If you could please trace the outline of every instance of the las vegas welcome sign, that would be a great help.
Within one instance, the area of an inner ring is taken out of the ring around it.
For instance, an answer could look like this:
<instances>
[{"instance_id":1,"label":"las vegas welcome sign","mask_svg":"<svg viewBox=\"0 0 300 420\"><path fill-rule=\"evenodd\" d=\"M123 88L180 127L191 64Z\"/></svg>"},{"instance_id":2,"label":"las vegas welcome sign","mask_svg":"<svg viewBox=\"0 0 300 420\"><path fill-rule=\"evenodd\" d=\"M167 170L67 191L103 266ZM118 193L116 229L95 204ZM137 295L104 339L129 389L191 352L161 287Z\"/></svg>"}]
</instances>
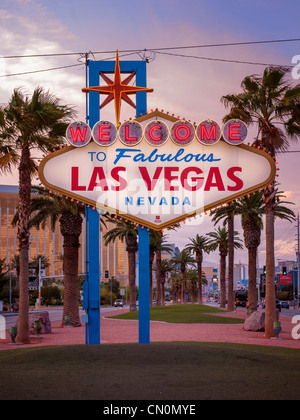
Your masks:
<instances>
[{"instance_id":1,"label":"las vegas welcome sign","mask_svg":"<svg viewBox=\"0 0 300 420\"><path fill-rule=\"evenodd\" d=\"M39 168L39 176L42 183L49 189L83 202L103 211L118 215L154 230L160 230L263 188L274 180L276 169L275 161L262 150L243 144L247 136L247 127L240 120L231 120L222 126L208 119L197 125L156 110L137 119L126 121L118 127L108 121L99 121L92 129L84 122L74 122L68 126L66 137L70 145L52 153L43 159Z\"/></svg>"}]
</instances>

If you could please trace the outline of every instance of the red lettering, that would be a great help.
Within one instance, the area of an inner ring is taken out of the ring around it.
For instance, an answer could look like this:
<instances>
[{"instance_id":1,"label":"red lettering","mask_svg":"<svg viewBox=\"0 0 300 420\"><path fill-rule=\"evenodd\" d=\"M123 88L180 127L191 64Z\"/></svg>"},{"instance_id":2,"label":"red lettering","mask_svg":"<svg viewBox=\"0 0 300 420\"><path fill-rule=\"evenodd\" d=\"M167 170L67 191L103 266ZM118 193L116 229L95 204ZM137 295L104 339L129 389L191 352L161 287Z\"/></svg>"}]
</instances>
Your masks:
<instances>
[{"instance_id":1,"label":"red lettering","mask_svg":"<svg viewBox=\"0 0 300 420\"><path fill-rule=\"evenodd\" d=\"M85 141L87 129L87 126L84 126L83 131L84 132L82 132L80 127L76 127L76 129L75 134L73 127L70 127L70 130L73 142L77 143L78 137L80 137L80 139L83 143Z\"/></svg>"},{"instance_id":2,"label":"red lettering","mask_svg":"<svg viewBox=\"0 0 300 420\"><path fill-rule=\"evenodd\" d=\"M79 186L79 168L77 167L72 167L71 170L71 190L74 191L86 191L86 187L84 186Z\"/></svg>"},{"instance_id":3,"label":"red lettering","mask_svg":"<svg viewBox=\"0 0 300 420\"><path fill-rule=\"evenodd\" d=\"M129 125L125 125L125 141L137 141L137 137L130 137L129 129Z\"/></svg>"},{"instance_id":4,"label":"red lettering","mask_svg":"<svg viewBox=\"0 0 300 420\"><path fill-rule=\"evenodd\" d=\"M154 131L159 131L161 130L161 126L159 125L156 125L152 126L149 130L149 138L150 136L151 140L155 141L159 141L163 138L161 136L157 136L157 134L155 137Z\"/></svg>"},{"instance_id":5,"label":"red lettering","mask_svg":"<svg viewBox=\"0 0 300 420\"><path fill-rule=\"evenodd\" d=\"M191 132L190 128L183 124L177 126L174 133L176 137L179 141L184 141L188 139L191 133ZM184 136L180 136L178 131L182 129L185 130L186 134Z\"/></svg>"},{"instance_id":6,"label":"red lettering","mask_svg":"<svg viewBox=\"0 0 300 420\"><path fill-rule=\"evenodd\" d=\"M220 172L219 168L217 167L211 167L208 174L205 186L204 191L208 191L212 188L215 187L220 191L225 191L225 189Z\"/></svg>"},{"instance_id":7,"label":"red lettering","mask_svg":"<svg viewBox=\"0 0 300 420\"><path fill-rule=\"evenodd\" d=\"M99 141L103 142L105 141L109 141L111 140L110 135L110 125L99 125Z\"/></svg>"},{"instance_id":8,"label":"red lettering","mask_svg":"<svg viewBox=\"0 0 300 420\"><path fill-rule=\"evenodd\" d=\"M228 186L228 191L238 191L242 189L244 184L243 185L243 181L235 175L235 172L240 171L238 172L242 172L242 168L240 167L232 167L228 169L227 174L228 178L236 183L235 184L234 186Z\"/></svg>"},{"instance_id":9,"label":"red lettering","mask_svg":"<svg viewBox=\"0 0 300 420\"><path fill-rule=\"evenodd\" d=\"M120 185L118 186L113 186L110 188L114 191L119 191L124 190L127 186L127 181L123 178L119 176L119 172L121 171L125 171L126 173L126 168L124 167L116 167L112 169L111 174L112 178L118 182L119 182Z\"/></svg>"},{"instance_id":10,"label":"red lettering","mask_svg":"<svg viewBox=\"0 0 300 420\"><path fill-rule=\"evenodd\" d=\"M142 177L146 184L148 191L153 191L157 183L159 177L161 173L163 168L161 167L157 167L156 169L152 181L149 175L148 171L146 167L139 167L139 170L142 176Z\"/></svg>"},{"instance_id":11,"label":"red lettering","mask_svg":"<svg viewBox=\"0 0 300 420\"><path fill-rule=\"evenodd\" d=\"M164 168L165 178L165 191L178 191L180 187L176 186L172 186L171 184L172 180L178 179L178 176L172 176L172 172L177 171L180 169L177 167L166 167Z\"/></svg>"},{"instance_id":12,"label":"red lettering","mask_svg":"<svg viewBox=\"0 0 300 420\"><path fill-rule=\"evenodd\" d=\"M205 125L201 125L201 140L203 140L205 136L206 140L210 140L212 138L214 140L216 140L216 125L211 126L209 133L208 132Z\"/></svg>"},{"instance_id":13,"label":"red lettering","mask_svg":"<svg viewBox=\"0 0 300 420\"><path fill-rule=\"evenodd\" d=\"M109 188L108 187L106 179L103 168L101 167L95 167L92 174L90 182L88 187L88 191L93 191L95 187L99 187L104 191L108 191ZM97 178L99 177L99 182L97 182Z\"/></svg>"},{"instance_id":14,"label":"red lettering","mask_svg":"<svg viewBox=\"0 0 300 420\"><path fill-rule=\"evenodd\" d=\"M192 182L196 184L191 186L188 180L188 176L190 172L194 172L198 175L202 174L203 172L200 168L196 167L191 167L183 170L180 178L181 180L182 187L189 191L196 191L202 187L204 178L202 177L192 177L190 178L190 182Z\"/></svg>"},{"instance_id":15,"label":"red lettering","mask_svg":"<svg viewBox=\"0 0 300 420\"><path fill-rule=\"evenodd\" d=\"M240 133L239 129L240 131L241 125L239 124L229 124L229 140L241 140Z\"/></svg>"}]
</instances>

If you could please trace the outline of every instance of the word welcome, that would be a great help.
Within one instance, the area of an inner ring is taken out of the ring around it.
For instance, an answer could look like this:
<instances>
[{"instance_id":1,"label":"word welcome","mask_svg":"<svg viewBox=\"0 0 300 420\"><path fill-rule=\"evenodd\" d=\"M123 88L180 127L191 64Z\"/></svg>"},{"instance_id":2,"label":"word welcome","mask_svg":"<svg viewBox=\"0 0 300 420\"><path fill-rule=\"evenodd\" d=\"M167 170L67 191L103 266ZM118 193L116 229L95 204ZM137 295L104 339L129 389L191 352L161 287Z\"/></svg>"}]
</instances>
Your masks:
<instances>
[{"instance_id":1,"label":"word welcome","mask_svg":"<svg viewBox=\"0 0 300 420\"><path fill-rule=\"evenodd\" d=\"M128 146L135 146L142 141L143 137L151 146L161 146L170 138L176 145L183 146L190 144L196 138L202 145L214 145L223 137L226 142L232 145L240 145L246 140L247 134L247 127L245 123L237 119L232 119L225 123L222 129L217 122L210 120L202 121L197 127L188 121L182 120L178 120L170 127L162 120L157 119L151 121L144 127L138 122L133 120L127 121L117 127L112 123L108 121L98 121L92 129L85 123L80 121L71 123L66 130L66 137L70 145L77 147L82 147L88 144L92 138L100 146L107 147L111 145L119 138L122 143Z\"/></svg>"}]
</instances>

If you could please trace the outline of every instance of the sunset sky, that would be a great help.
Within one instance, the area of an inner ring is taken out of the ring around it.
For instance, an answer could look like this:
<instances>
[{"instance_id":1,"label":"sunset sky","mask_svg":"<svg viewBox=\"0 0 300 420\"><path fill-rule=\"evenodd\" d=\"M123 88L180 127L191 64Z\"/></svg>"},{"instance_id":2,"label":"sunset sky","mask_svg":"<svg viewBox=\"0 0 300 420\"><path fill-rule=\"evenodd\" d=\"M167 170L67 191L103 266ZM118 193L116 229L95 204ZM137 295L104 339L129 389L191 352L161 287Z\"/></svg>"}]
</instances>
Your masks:
<instances>
[{"instance_id":1,"label":"sunset sky","mask_svg":"<svg viewBox=\"0 0 300 420\"><path fill-rule=\"evenodd\" d=\"M139 60L148 57L147 76L147 85L155 91L148 95L148 109L155 108L162 109L196 122L209 118L221 122L226 110L220 100L223 95L240 92L240 84L244 77L253 74L261 75L266 66L273 64L291 66L293 57L300 54L300 42L280 42L233 46L206 46L213 44L236 43L292 39L299 38L299 0L287 0L283 3L278 0L213 0L209 1L197 0L121 0L108 1L98 0L1 0L0 7L0 103L5 104L9 99L14 88L22 87L31 93L36 86L43 85L65 103L76 107L79 119L85 119L85 95L80 91L85 85L85 69L79 53L93 52L92 60L108 59L114 61L117 49L121 60ZM285 191L287 199L295 204L292 208L297 215L300 210L299 168L300 144L291 143L290 152L278 156L280 190ZM295 259L296 233L296 223L276 222L276 259ZM175 233L169 234L169 241L174 242L181 248L197 233L204 234L215 229L208 216L196 227L187 225ZM134 116L134 109L122 105L121 121ZM16 173L2 178L1 184L17 184ZM236 252L236 262L247 263L247 250ZM260 266L264 265L265 251L264 232L259 255ZM102 118L114 118L113 104L103 110ZM206 262L218 263L219 257L217 252L204 258ZM254 126L247 141L252 142L256 131ZM293 80L291 72L289 82L294 84L300 81ZM240 224L237 219L235 228L239 229ZM23 57L27 55L40 55L37 57Z\"/></svg>"}]
</instances>

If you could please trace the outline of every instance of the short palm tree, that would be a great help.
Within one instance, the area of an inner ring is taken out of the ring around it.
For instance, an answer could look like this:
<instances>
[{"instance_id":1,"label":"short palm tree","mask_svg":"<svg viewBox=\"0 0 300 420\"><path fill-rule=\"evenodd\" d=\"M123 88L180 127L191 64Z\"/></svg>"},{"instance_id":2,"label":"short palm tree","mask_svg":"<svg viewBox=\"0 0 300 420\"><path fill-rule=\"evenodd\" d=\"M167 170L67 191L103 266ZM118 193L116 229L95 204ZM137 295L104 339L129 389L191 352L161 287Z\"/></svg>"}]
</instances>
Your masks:
<instances>
[{"instance_id":1,"label":"short palm tree","mask_svg":"<svg viewBox=\"0 0 300 420\"><path fill-rule=\"evenodd\" d=\"M233 118L238 118L249 124L255 124L258 130L255 144L261 147L275 159L277 153L288 148L288 139L298 139L300 134L300 83L292 87L287 79L289 69L277 67L267 67L261 76L252 75L244 78L242 82L242 93L225 95L222 100L226 106L230 107L230 113L224 118L224 122ZM276 319L275 284L274 225L274 213L276 202L274 181L265 187L263 197L265 206L266 220L266 302L265 337L270 338L274 336L273 324Z\"/></svg>"},{"instance_id":2,"label":"short palm tree","mask_svg":"<svg viewBox=\"0 0 300 420\"><path fill-rule=\"evenodd\" d=\"M179 265L180 269L182 283L181 284L181 296L180 303L186 303L186 285L185 272L188 265L194 265L195 261L195 260L187 249L183 249L182 251L178 251L171 259L171 261L175 267Z\"/></svg>"},{"instance_id":3,"label":"short palm tree","mask_svg":"<svg viewBox=\"0 0 300 420\"><path fill-rule=\"evenodd\" d=\"M64 239L63 244L64 256L63 260L64 274L64 299L62 325L65 326L65 317L69 316L71 325L76 327L81 325L79 313L78 284L78 266L79 250L80 244L79 240L82 230L83 217L85 213L85 206L61 195L55 194L40 187L33 187L33 195L31 201L30 211L33 216L30 221L30 225L44 227L47 220L50 219L52 229L54 230L57 222L59 222L61 233Z\"/></svg>"},{"instance_id":4,"label":"short palm tree","mask_svg":"<svg viewBox=\"0 0 300 420\"><path fill-rule=\"evenodd\" d=\"M154 305L153 304L153 289L152 272L152 268L155 255L156 257L156 270L157 284L156 303L157 307L161 305L161 289L159 286L159 282L161 278L161 272L162 266L161 268L162 263L161 254L162 252L166 252L171 253L172 249L166 242L167 236L162 233L163 232L158 231L150 230L150 306Z\"/></svg>"},{"instance_id":5,"label":"short palm tree","mask_svg":"<svg viewBox=\"0 0 300 420\"><path fill-rule=\"evenodd\" d=\"M133 222L118 218L113 215L109 216L106 216L107 220L115 224L117 226L110 230L104 235L105 243L107 245L111 242L113 242L118 239L125 241L128 258L129 283L130 297L130 310L135 312L136 308L136 273L136 253L138 250L138 228Z\"/></svg>"},{"instance_id":6,"label":"short palm tree","mask_svg":"<svg viewBox=\"0 0 300 420\"><path fill-rule=\"evenodd\" d=\"M228 253L228 231L224 227L222 228L218 227L215 231L208 233L209 239L207 246L210 251L214 251L217 249L219 250L220 260L220 307L225 309L226 303L226 284L225 280L226 272L226 257ZM242 249L242 246L238 237L238 232L234 231L234 240L233 245L235 249Z\"/></svg>"},{"instance_id":7,"label":"short palm tree","mask_svg":"<svg viewBox=\"0 0 300 420\"><path fill-rule=\"evenodd\" d=\"M207 248L208 238L204 236L200 235L197 234L195 238L189 238L191 242L187 244L185 249L195 254L195 259L197 266L198 291L198 303L201 304L203 303L202 288L202 272L203 252L207 252Z\"/></svg>"},{"instance_id":8,"label":"short palm tree","mask_svg":"<svg viewBox=\"0 0 300 420\"><path fill-rule=\"evenodd\" d=\"M1 164L9 168L9 165L18 165L19 177L19 219L17 233L19 244L20 265L18 333L16 338L17 342L30 343L28 314L29 308L28 286L29 278L28 266L29 262L29 224L31 181L35 166L32 156L32 149L38 149L44 152L63 144L67 124L74 115L74 111L69 107L60 105L59 100L54 96L39 87L34 90L32 96L27 95L20 89L15 89L7 106L0 108L0 120ZM3 154L6 146L7 153Z\"/></svg>"}]
</instances>

